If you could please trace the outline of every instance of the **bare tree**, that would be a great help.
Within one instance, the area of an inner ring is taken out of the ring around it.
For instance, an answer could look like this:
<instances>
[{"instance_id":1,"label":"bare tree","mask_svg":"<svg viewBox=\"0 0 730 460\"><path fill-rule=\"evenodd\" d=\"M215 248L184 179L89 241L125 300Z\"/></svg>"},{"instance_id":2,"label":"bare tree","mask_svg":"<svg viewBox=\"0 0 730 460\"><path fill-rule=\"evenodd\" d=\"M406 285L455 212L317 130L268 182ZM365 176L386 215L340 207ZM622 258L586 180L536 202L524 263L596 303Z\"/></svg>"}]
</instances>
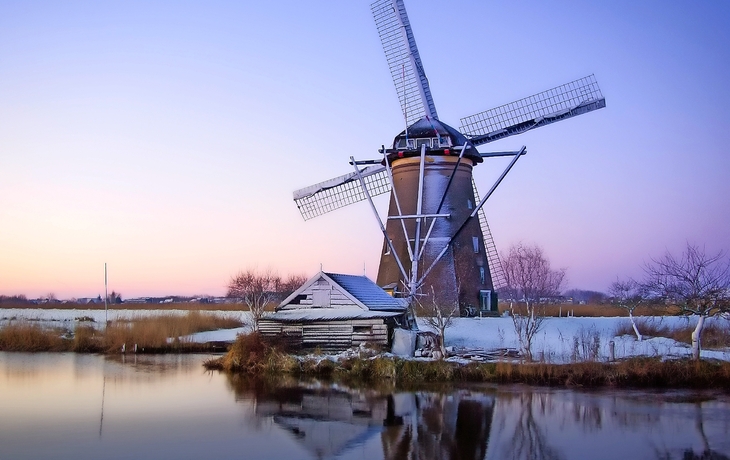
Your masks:
<instances>
[{"instance_id":1,"label":"bare tree","mask_svg":"<svg viewBox=\"0 0 730 460\"><path fill-rule=\"evenodd\" d=\"M437 306L434 289L431 286L431 295L428 302L424 302L418 301L419 310L424 314L421 315L428 326L432 328L438 335L439 347L442 358L447 356L445 346L445 330L453 325L453 319L459 312L459 308L457 304L450 308Z\"/></svg>"},{"instance_id":2,"label":"bare tree","mask_svg":"<svg viewBox=\"0 0 730 460\"><path fill-rule=\"evenodd\" d=\"M121 293L118 293L113 290L109 295L107 298L107 302L113 304L119 304L123 302L122 300Z\"/></svg>"},{"instance_id":3,"label":"bare tree","mask_svg":"<svg viewBox=\"0 0 730 460\"><path fill-rule=\"evenodd\" d=\"M646 279L646 286L652 293L677 303L684 313L698 315L698 322L692 334L692 347L693 359L700 359L701 335L706 318L725 313L730 312L730 260L726 259L724 250L712 255L707 255L704 248L688 243L681 256L677 258L668 251L664 256L645 265Z\"/></svg>"},{"instance_id":4,"label":"bare tree","mask_svg":"<svg viewBox=\"0 0 730 460\"><path fill-rule=\"evenodd\" d=\"M231 278L228 284L227 297L236 298L242 300L248 307L252 317L253 323L253 330L258 330L259 321L263 316L267 305L276 301L279 296L277 289L281 284L281 279L277 273L271 269L267 269L263 271L258 271L255 269L248 269L240 272Z\"/></svg>"},{"instance_id":5,"label":"bare tree","mask_svg":"<svg viewBox=\"0 0 730 460\"><path fill-rule=\"evenodd\" d=\"M541 328L544 318L536 309L536 305L542 298L558 295L565 278L565 269L553 270L550 265L541 248L537 246L526 246L521 243L512 246L507 254L502 256L502 262L508 287L514 300L525 305L524 314L517 309L511 304L511 314L522 352L528 361L532 361L532 354L531 347L533 339Z\"/></svg>"},{"instance_id":6,"label":"bare tree","mask_svg":"<svg viewBox=\"0 0 730 460\"><path fill-rule=\"evenodd\" d=\"M633 313L638 306L644 303L647 299L647 294L646 287L631 278L624 280L618 280L611 284L609 290L609 294L613 297L616 304L623 309L627 310L632 327L636 335L638 341L642 341L643 337L639 331L633 316Z\"/></svg>"},{"instance_id":7,"label":"bare tree","mask_svg":"<svg viewBox=\"0 0 730 460\"><path fill-rule=\"evenodd\" d=\"M293 274L288 276L284 279L280 279L278 285L276 286L276 290L283 301L284 299L304 284L308 279L305 275L301 274Z\"/></svg>"}]
</instances>

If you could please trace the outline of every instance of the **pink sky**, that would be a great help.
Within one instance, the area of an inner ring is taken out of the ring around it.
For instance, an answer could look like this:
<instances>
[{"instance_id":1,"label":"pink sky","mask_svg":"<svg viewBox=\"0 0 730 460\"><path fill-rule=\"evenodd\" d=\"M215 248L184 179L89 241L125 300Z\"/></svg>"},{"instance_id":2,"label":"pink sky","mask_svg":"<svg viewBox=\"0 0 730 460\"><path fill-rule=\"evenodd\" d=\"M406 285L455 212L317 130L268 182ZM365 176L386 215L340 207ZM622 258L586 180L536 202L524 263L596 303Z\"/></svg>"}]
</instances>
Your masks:
<instances>
[{"instance_id":1,"label":"pink sky","mask_svg":"<svg viewBox=\"0 0 730 460\"><path fill-rule=\"evenodd\" d=\"M230 275L246 267L275 267L282 273L314 274L320 267L335 272L376 274L382 238L365 202L307 222L302 221L290 195L294 190L350 171L348 157L371 158L403 128L399 108L367 1L326 3L288 1L276 5L213 2L203 5L148 2L36 4L12 1L0 3L0 188L0 294L37 296L52 292L61 298L95 296L103 291L103 266L109 263L110 287L126 297L173 294L223 294ZM441 120L457 127L459 118L595 73L607 101L608 108L482 147L482 151L516 149L525 143L529 151L485 206L497 246L504 252L517 241L541 245L555 266L567 268L569 287L603 290L618 276L640 276L642 263L668 250L680 251L686 241L706 245L708 251L730 249L729 156L730 59L729 4L723 2L691 3L651 1L598 3L540 2L496 5L460 0L444 11L442 1L405 2ZM475 178L483 193L504 165L497 160L476 167Z\"/></svg>"}]
</instances>

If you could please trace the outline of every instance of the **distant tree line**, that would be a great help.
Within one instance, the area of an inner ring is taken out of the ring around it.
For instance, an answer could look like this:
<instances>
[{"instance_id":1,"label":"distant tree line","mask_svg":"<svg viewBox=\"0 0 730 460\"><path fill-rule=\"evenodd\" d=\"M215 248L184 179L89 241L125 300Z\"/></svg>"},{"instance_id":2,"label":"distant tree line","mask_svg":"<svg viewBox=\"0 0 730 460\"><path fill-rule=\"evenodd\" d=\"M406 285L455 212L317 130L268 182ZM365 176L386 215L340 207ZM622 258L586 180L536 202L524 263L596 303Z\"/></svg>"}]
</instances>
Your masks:
<instances>
[{"instance_id":1,"label":"distant tree line","mask_svg":"<svg viewBox=\"0 0 730 460\"><path fill-rule=\"evenodd\" d=\"M0 303L31 303L31 301L27 299L26 295L20 295L14 295L10 296L6 295L0 295Z\"/></svg>"}]
</instances>

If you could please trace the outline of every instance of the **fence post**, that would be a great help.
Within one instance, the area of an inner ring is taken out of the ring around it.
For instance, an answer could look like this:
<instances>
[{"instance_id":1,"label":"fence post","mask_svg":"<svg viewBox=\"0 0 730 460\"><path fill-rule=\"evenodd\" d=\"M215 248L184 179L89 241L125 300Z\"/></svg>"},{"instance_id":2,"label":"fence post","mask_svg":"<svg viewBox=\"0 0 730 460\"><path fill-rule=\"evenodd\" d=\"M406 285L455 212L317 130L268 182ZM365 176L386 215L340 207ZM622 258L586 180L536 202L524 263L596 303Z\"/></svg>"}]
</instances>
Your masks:
<instances>
[{"instance_id":1,"label":"fence post","mask_svg":"<svg viewBox=\"0 0 730 460\"><path fill-rule=\"evenodd\" d=\"M609 360L610 362L614 362L615 360L615 344L613 340L609 341Z\"/></svg>"}]
</instances>

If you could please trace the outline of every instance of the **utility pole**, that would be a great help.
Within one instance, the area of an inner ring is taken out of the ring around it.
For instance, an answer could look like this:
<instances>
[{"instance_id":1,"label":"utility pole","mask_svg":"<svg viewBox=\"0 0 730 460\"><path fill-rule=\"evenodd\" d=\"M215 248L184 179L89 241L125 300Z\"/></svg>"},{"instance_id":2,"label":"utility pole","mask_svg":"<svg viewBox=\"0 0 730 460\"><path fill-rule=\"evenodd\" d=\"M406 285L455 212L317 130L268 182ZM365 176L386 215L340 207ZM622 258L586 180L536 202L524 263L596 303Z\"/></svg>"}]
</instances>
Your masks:
<instances>
[{"instance_id":1,"label":"utility pole","mask_svg":"<svg viewBox=\"0 0 730 460\"><path fill-rule=\"evenodd\" d=\"M108 283L107 268L107 264L105 261L104 266L104 271L105 293L105 297L104 301L105 305L105 326L108 325Z\"/></svg>"}]
</instances>

